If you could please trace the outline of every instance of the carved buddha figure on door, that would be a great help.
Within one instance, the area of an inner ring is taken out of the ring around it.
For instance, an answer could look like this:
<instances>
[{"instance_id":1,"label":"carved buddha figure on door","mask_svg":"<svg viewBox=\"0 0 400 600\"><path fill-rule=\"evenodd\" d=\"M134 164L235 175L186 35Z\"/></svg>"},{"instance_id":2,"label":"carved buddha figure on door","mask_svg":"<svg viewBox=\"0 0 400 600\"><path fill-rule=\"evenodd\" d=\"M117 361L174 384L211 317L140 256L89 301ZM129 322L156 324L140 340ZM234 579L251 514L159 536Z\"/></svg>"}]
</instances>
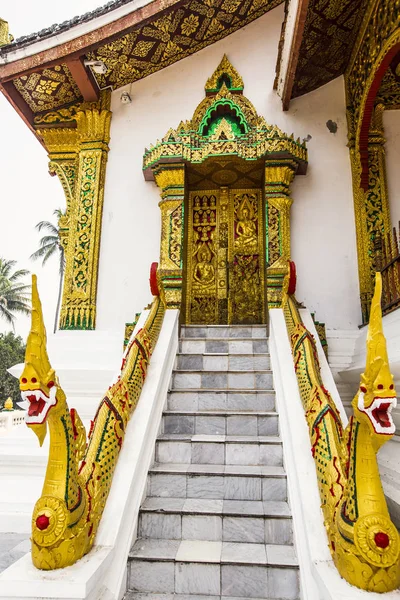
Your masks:
<instances>
[{"instance_id":1,"label":"carved buddha figure on door","mask_svg":"<svg viewBox=\"0 0 400 600\"><path fill-rule=\"evenodd\" d=\"M264 288L265 276L262 203L260 190L229 190L223 187L221 190L190 192L188 209L186 265L186 292L185 319L187 323L265 323L265 292Z\"/></svg>"}]
</instances>

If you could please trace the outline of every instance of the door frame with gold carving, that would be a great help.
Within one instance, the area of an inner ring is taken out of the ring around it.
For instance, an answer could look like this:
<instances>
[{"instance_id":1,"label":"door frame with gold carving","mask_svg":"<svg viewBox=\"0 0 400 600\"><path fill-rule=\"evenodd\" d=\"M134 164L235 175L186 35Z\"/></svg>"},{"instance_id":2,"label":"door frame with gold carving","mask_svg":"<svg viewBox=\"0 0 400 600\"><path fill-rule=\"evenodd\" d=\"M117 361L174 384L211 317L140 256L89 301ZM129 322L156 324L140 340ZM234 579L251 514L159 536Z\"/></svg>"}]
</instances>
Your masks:
<instances>
[{"instance_id":1,"label":"door frame with gold carving","mask_svg":"<svg viewBox=\"0 0 400 600\"><path fill-rule=\"evenodd\" d=\"M212 162L225 162L227 166L220 171L220 182L212 181L210 185L236 185L234 181L228 179L233 175L228 163L233 160L247 167L241 171L248 182L252 179L252 166L263 171L254 186L243 182L237 187L262 189L265 250L263 254L267 272L265 279L267 286L266 304L268 308L281 306L283 280L288 271L288 261L290 257L290 207L292 203L289 187L295 175L305 174L307 169L307 151L305 142L295 141L293 134L288 136L275 125L269 125L262 116L258 115L253 105L243 94L244 81L225 55L220 64L206 83L205 89L206 95L197 107L190 121L181 121L176 129L170 129L163 138L145 152L143 160L144 179L156 181L161 193L161 238L158 276L168 308L186 308L186 300L182 300L184 272L185 243L187 239L184 233L186 218L181 218L187 211L187 197L190 190L197 189L192 180L189 187L188 173L201 180L201 167ZM212 277L204 259L203 263L205 277Z\"/></svg>"}]
</instances>

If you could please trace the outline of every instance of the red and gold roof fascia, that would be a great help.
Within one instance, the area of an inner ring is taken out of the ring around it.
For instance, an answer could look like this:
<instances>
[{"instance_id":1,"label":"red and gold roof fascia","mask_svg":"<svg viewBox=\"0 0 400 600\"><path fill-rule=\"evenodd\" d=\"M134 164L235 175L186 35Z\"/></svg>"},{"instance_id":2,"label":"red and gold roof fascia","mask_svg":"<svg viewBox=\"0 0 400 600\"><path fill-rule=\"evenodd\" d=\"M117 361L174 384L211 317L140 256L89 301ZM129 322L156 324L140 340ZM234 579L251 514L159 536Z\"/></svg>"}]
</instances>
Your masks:
<instances>
[{"instance_id":1,"label":"red and gold roof fascia","mask_svg":"<svg viewBox=\"0 0 400 600\"><path fill-rule=\"evenodd\" d=\"M19 105L19 113L33 130L38 126L37 117L44 120L48 111L53 113L80 102L90 100L104 88L115 89L143 78L176 62L229 35L281 4L284 0L190 0L175 2L171 0L157 0L108 25L61 45L4 65L0 65L0 83L2 90L14 106ZM104 75L92 73L89 67L84 67L84 60L102 61L108 70Z\"/></svg>"}]
</instances>

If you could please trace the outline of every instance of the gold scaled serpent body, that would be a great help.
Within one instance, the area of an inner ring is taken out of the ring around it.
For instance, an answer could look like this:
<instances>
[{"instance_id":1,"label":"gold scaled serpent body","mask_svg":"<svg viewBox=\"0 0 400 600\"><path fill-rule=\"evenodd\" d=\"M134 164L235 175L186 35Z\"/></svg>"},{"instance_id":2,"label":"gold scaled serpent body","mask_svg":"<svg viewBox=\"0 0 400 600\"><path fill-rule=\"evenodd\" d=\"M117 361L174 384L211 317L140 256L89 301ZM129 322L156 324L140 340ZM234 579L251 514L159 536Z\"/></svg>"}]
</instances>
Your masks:
<instances>
[{"instance_id":1,"label":"gold scaled serpent body","mask_svg":"<svg viewBox=\"0 0 400 600\"><path fill-rule=\"evenodd\" d=\"M371 306L371 314L367 340L367 362L358 391L352 402L353 413L345 430L334 402L322 382L315 341L303 323L294 297L286 295L283 305L284 313L291 343L294 362L301 397L305 412L317 474L321 503L330 551L340 575L350 583L362 589L381 593L396 589L400 586L399 533L390 518L380 479L376 455L379 448L394 436L395 427L391 414L391 409L397 405L393 379L389 369L386 343L382 328L382 316L380 304L382 283L380 273L377 273L375 291Z\"/></svg>"},{"instance_id":2,"label":"gold scaled serpent body","mask_svg":"<svg viewBox=\"0 0 400 600\"><path fill-rule=\"evenodd\" d=\"M32 561L37 568L47 570L65 567L73 564L91 549L111 485L112 478L129 419L137 404L146 375L148 363L160 331L165 310L161 297L155 297L145 325L129 343L124 355L119 375L103 397L91 426L87 444L85 429L76 411L68 408L66 398L48 358L46 346L46 335L35 275L32 284L32 324L26 348L25 367L20 378L21 398L28 403L27 425L36 433L42 445L48 427L50 432L50 451L42 494L34 508L32 519Z\"/></svg>"}]
</instances>

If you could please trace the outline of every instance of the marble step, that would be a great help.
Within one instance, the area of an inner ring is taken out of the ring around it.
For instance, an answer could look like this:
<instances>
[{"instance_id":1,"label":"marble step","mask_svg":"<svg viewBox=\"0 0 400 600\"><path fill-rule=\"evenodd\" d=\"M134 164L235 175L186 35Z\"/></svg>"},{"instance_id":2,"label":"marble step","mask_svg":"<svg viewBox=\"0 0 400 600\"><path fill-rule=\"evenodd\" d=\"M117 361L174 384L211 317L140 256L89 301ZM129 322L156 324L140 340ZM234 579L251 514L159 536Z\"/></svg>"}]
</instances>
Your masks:
<instances>
[{"instance_id":1,"label":"marble step","mask_svg":"<svg viewBox=\"0 0 400 600\"><path fill-rule=\"evenodd\" d=\"M201 411L205 412L218 410L249 411L247 412L260 411L273 411L275 408L275 391L270 391L264 392L252 390L241 391L199 390L178 390L169 392L167 405L169 410L193 412Z\"/></svg>"},{"instance_id":2,"label":"marble step","mask_svg":"<svg viewBox=\"0 0 400 600\"><path fill-rule=\"evenodd\" d=\"M172 389L231 389L235 390L239 389L244 390L250 389L267 390L273 389L273 378L272 371L268 370L248 372L238 371L202 371L183 370L173 372L172 379Z\"/></svg>"},{"instance_id":3,"label":"marble step","mask_svg":"<svg viewBox=\"0 0 400 600\"><path fill-rule=\"evenodd\" d=\"M201 541L202 540L148 540L138 539L130 552L128 567L128 588L131 592L148 593L186 594L192 600L195 594L208 597L227 598L237 597L276 600L298 600L299 593L298 563L293 546Z\"/></svg>"},{"instance_id":4,"label":"marble step","mask_svg":"<svg viewBox=\"0 0 400 600\"><path fill-rule=\"evenodd\" d=\"M206 353L252 354L263 354L268 352L268 339L263 339L245 338L241 339L235 338L187 338L181 338L179 342L179 351L185 353L201 354Z\"/></svg>"},{"instance_id":5,"label":"marble step","mask_svg":"<svg viewBox=\"0 0 400 600\"><path fill-rule=\"evenodd\" d=\"M180 335L181 338L246 338L267 339L267 329L266 325L211 325L207 326L191 325L181 326Z\"/></svg>"},{"instance_id":6,"label":"marble step","mask_svg":"<svg viewBox=\"0 0 400 600\"><path fill-rule=\"evenodd\" d=\"M197 498L212 499L270 501L287 501L287 486L285 470L280 466L254 466L195 464L156 463L149 469L147 496L170 498Z\"/></svg>"},{"instance_id":7,"label":"marble step","mask_svg":"<svg viewBox=\"0 0 400 600\"><path fill-rule=\"evenodd\" d=\"M198 411L194 414L189 411L174 411L168 410L163 413L162 432L166 434L218 435L261 436L270 436L278 435L278 414L273 411L258 412L236 411Z\"/></svg>"},{"instance_id":8,"label":"marble step","mask_svg":"<svg viewBox=\"0 0 400 600\"><path fill-rule=\"evenodd\" d=\"M219 353L206 353L202 354L184 353L178 353L177 356L175 371L188 370L223 371L262 371L270 368L270 358L268 354L236 354L232 355Z\"/></svg>"},{"instance_id":9,"label":"marble step","mask_svg":"<svg viewBox=\"0 0 400 600\"><path fill-rule=\"evenodd\" d=\"M293 544L292 521L288 505L284 502L274 502L194 499L172 498L168 499L149 497L140 509L138 536L142 538L207 540L214 541L273 544Z\"/></svg>"},{"instance_id":10,"label":"marble step","mask_svg":"<svg viewBox=\"0 0 400 600\"><path fill-rule=\"evenodd\" d=\"M283 466L282 444L277 436L245 436L211 435L171 434L160 435L156 443L156 461L160 463L216 464L234 465Z\"/></svg>"}]
</instances>

